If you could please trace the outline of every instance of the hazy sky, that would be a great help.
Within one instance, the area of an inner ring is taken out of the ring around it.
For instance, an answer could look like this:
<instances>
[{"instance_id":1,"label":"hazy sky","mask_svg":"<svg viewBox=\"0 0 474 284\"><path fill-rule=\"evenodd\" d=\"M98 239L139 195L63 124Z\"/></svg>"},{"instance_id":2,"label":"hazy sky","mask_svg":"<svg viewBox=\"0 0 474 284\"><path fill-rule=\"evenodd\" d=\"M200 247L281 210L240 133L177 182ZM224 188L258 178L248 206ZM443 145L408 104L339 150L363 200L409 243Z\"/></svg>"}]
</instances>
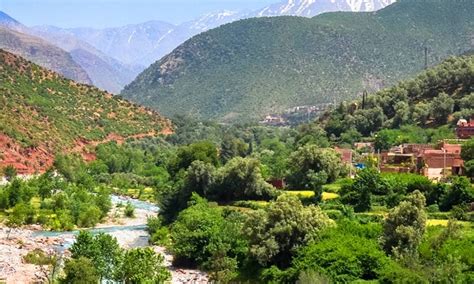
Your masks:
<instances>
[{"instance_id":1,"label":"hazy sky","mask_svg":"<svg viewBox=\"0 0 474 284\"><path fill-rule=\"evenodd\" d=\"M100 27L109 27L142 22L150 20L161 20L177 24L194 18L204 13L227 9L235 10L256 9L265 6L266 4L280 2L280 0L0 0L0 10L28 26L45 24L63 27L77 27L81 26Z\"/></svg>"}]
</instances>

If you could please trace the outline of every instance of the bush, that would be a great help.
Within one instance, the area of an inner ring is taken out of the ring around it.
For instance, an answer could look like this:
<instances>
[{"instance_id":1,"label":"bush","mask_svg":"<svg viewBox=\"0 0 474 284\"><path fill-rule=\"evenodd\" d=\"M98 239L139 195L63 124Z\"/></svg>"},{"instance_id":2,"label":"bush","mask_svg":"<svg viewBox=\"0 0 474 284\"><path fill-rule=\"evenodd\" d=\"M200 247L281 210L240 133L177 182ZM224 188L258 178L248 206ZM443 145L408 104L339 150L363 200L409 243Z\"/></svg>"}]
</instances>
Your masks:
<instances>
[{"instance_id":1,"label":"bush","mask_svg":"<svg viewBox=\"0 0 474 284\"><path fill-rule=\"evenodd\" d=\"M170 245L171 244L170 237L170 232L168 228L166 227L161 227L161 228L157 230L152 234L150 238L150 242L155 245L164 246L166 247Z\"/></svg>"},{"instance_id":2,"label":"bush","mask_svg":"<svg viewBox=\"0 0 474 284\"><path fill-rule=\"evenodd\" d=\"M379 278L380 272L388 265L390 260L380 248L376 238L377 233L372 232L373 229L371 225L360 225L354 222L343 221L339 223L337 228L330 229L322 234L318 242L312 243L306 247L301 247L298 252L297 256L293 262L292 269L293 277L296 277L305 271L318 271L329 277L336 283L346 283L359 280L374 280ZM376 232L381 231L378 225Z\"/></svg>"},{"instance_id":3,"label":"bush","mask_svg":"<svg viewBox=\"0 0 474 284\"><path fill-rule=\"evenodd\" d=\"M27 253L23 258L24 261L29 264L40 265L49 265L55 262L55 257L47 254L42 250L38 248L34 250Z\"/></svg>"},{"instance_id":4,"label":"bush","mask_svg":"<svg viewBox=\"0 0 474 284\"><path fill-rule=\"evenodd\" d=\"M98 283L100 276L91 260L85 257L81 257L77 259L71 259L65 262L64 270L65 278L61 279L60 283Z\"/></svg>"},{"instance_id":5,"label":"bush","mask_svg":"<svg viewBox=\"0 0 474 284\"><path fill-rule=\"evenodd\" d=\"M81 211L80 211L76 222L79 227L86 228L90 228L95 226L100 221L102 213L100 209L96 206L95 205L91 206L86 205L84 204Z\"/></svg>"},{"instance_id":6,"label":"bush","mask_svg":"<svg viewBox=\"0 0 474 284\"><path fill-rule=\"evenodd\" d=\"M21 203L19 203L13 207L12 212L9 214L7 224L10 226L20 226L29 224L33 224L36 220L35 221L36 214L36 210L29 204Z\"/></svg>"},{"instance_id":7,"label":"bush","mask_svg":"<svg viewBox=\"0 0 474 284\"><path fill-rule=\"evenodd\" d=\"M134 216L135 211L135 207L129 202L128 202L125 207L124 212L124 213L126 217L133 218Z\"/></svg>"}]
</instances>

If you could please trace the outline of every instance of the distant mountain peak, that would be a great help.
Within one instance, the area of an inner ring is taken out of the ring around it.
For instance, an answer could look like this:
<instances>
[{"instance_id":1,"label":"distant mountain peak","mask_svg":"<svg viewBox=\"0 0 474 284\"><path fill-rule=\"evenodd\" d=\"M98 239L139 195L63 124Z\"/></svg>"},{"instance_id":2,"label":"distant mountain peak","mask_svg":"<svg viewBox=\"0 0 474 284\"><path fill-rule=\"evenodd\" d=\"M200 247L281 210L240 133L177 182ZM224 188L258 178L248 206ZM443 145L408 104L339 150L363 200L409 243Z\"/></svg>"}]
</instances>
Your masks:
<instances>
[{"instance_id":1,"label":"distant mountain peak","mask_svg":"<svg viewBox=\"0 0 474 284\"><path fill-rule=\"evenodd\" d=\"M325 12L339 11L366 12L375 11L385 7L397 1L395 0L288 0L265 7L256 13L256 16L272 16L293 15L307 17L312 17Z\"/></svg>"},{"instance_id":2,"label":"distant mountain peak","mask_svg":"<svg viewBox=\"0 0 474 284\"><path fill-rule=\"evenodd\" d=\"M1 11L0 12L0 26L1 26L13 29L22 28L24 28L24 26L19 22L7 14Z\"/></svg>"}]
</instances>

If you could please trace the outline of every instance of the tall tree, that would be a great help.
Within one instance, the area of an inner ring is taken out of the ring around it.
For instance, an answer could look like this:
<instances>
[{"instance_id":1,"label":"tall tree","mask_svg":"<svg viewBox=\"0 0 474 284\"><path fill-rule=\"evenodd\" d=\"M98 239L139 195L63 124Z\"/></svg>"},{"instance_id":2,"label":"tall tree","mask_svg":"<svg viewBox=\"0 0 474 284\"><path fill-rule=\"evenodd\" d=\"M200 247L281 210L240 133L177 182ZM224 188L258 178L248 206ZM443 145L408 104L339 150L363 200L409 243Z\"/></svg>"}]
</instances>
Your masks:
<instances>
[{"instance_id":1,"label":"tall tree","mask_svg":"<svg viewBox=\"0 0 474 284\"><path fill-rule=\"evenodd\" d=\"M322 149L315 145L307 145L298 149L298 150L291 154L289 164L289 172L288 180L292 188L299 189L307 188L309 189L314 181L314 173L322 173L328 178L325 180L321 180L322 183L331 182L335 181L345 171L339 153L332 149Z\"/></svg>"},{"instance_id":2,"label":"tall tree","mask_svg":"<svg viewBox=\"0 0 474 284\"><path fill-rule=\"evenodd\" d=\"M273 202L264 210L251 211L247 220L243 227L244 233L248 239L250 246L250 253L262 266L267 267L272 265L276 265L281 268L287 268L291 262L293 256L297 248L315 239L318 233L323 229L331 225L331 221L327 216L320 208L313 205L305 207L297 197L289 195L283 195Z\"/></svg>"},{"instance_id":3,"label":"tall tree","mask_svg":"<svg viewBox=\"0 0 474 284\"><path fill-rule=\"evenodd\" d=\"M117 278L124 283L165 283L170 279L171 275L164 265L164 260L163 256L158 254L151 248L135 248L137 249L132 249L125 252L119 268L117 271Z\"/></svg>"},{"instance_id":4,"label":"tall tree","mask_svg":"<svg viewBox=\"0 0 474 284\"><path fill-rule=\"evenodd\" d=\"M393 254L398 257L401 257L405 255L416 255L417 249L422 240L426 227L426 214L424 209L426 201L424 196L420 191L415 191L408 196L406 201L401 202L398 206L391 210L383 225L383 235L381 240L384 250L388 253Z\"/></svg>"},{"instance_id":5,"label":"tall tree","mask_svg":"<svg viewBox=\"0 0 474 284\"><path fill-rule=\"evenodd\" d=\"M431 103L431 114L435 120L438 124L445 124L448 120L449 115L452 114L454 107L454 101L449 95L445 93L442 93L435 97Z\"/></svg>"},{"instance_id":6,"label":"tall tree","mask_svg":"<svg viewBox=\"0 0 474 284\"><path fill-rule=\"evenodd\" d=\"M122 251L115 238L107 234L100 234L94 237L90 232L85 231L81 231L78 236L75 242L71 248L72 258L77 259L85 257L91 260L97 272L101 278L112 279L119 264Z\"/></svg>"}]
</instances>

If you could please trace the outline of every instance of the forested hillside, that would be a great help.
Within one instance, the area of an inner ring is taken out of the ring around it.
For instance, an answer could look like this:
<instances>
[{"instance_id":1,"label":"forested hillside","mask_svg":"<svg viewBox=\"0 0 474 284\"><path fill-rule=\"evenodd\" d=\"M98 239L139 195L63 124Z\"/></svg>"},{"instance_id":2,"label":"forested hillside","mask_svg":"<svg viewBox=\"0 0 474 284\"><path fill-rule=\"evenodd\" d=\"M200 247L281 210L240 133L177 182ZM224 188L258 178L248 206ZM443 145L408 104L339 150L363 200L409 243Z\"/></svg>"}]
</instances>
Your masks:
<instances>
[{"instance_id":1,"label":"forested hillside","mask_svg":"<svg viewBox=\"0 0 474 284\"><path fill-rule=\"evenodd\" d=\"M368 136L382 129L395 129L405 125L414 125L424 128L440 127L449 123L455 124L461 118L468 119L474 115L474 54L450 58L439 65L420 74L414 79L403 81L393 87L378 92L363 99L351 102L343 102L333 111L321 119L328 134L334 137L364 136ZM417 137L422 138L419 132Z\"/></svg>"},{"instance_id":2,"label":"forested hillside","mask_svg":"<svg viewBox=\"0 0 474 284\"><path fill-rule=\"evenodd\" d=\"M58 74L40 67L16 55L0 50L0 160L5 164L16 164L31 171L42 169L50 162L54 153L78 146L78 141L86 145L90 141L113 140L110 136L124 137L147 134L157 134L163 131L169 131L170 123L155 112L135 105L127 101L120 99L91 86L80 84L64 78Z\"/></svg>"},{"instance_id":3,"label":"forested hillside","mask_svg":"<svg viewBox=\"0 0 474 284\"><path fill-rule=\"evenodd\" d=\"M469 37L474 26L471 12L474 8L473 1L431 1L405 0L396 3L380 11L372 13L327 13L311 19L295 17L283 17L250 19L232 23L196 36L150 67L125 89L122 94L127 98L154 108L167 115L185 113L206 118L217 118L223 120L237 120L257 118L269 112L277 112L292 106L338 101L355 97L364 90L371 92L406 78L420 71L425 67L424 48L428 48L428 64L433 65L449 55L460 54L469 49L471 45Z\"/></svg>"}]
</instances>

